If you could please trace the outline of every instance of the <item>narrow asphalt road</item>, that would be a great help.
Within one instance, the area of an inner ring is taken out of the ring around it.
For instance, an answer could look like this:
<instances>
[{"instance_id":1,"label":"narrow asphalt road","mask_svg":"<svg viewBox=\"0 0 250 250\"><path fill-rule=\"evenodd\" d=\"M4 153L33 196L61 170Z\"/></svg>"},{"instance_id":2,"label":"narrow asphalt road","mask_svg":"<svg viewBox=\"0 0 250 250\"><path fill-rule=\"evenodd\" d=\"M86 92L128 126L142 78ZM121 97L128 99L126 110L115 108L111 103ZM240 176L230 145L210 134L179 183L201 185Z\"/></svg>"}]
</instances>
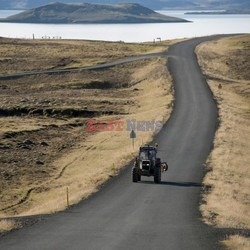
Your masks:
<instances>
[{"instance_id":1,"label":"narrow asphalt road","mask_svg":"<svg viewBox=\"0 0 250 250\"><path fill-rule=\"evenodd\" d=\"M73 72L77 72L85 70L94 70L107 68L131 62L139 61L145 59L155 58L159 57L166 56L166 52L162 52L158 53L155 53L147 54L119 59L115 61L111 62L104 63L92 66L73 68L59 69L43 70L39 71L23 72L18 73L9 75L4 75L0 74L0 80L5 80L23 77L28 76L38 75L45 74L59 74Z\"/></svg>"},{"instance_id":2,"label":"narrow asphalt road","mask_svg":"<svg viewBox=\"0 0 250 250\"><path fill-rule=\"evenodd\" d=\"M171 118L161 132L156 136L155 140L159 145L159 152L161 157L168 162L170 169L163 176L163 182L157 185L153 183L151 178L144 178L141 183L131 183L131 167L127 168L117 177L110 181L96 194L67 211L45 218L37 224L9 234L0 240L0 249L21 249L25 250L34 249L61 249L120 249L186 249L219 249L217 230L207 226L201 222L198 206L200 200L201 184L204 173L204 164L211 149L217 122L217 109L211 93L198 65L194 50L198 43L220 37L218 35L213 37L199 38L179 43L171 47L168 53L169 59L169 68L173 77L176 94L175 106Z\"/></svg>"}]
</instances>

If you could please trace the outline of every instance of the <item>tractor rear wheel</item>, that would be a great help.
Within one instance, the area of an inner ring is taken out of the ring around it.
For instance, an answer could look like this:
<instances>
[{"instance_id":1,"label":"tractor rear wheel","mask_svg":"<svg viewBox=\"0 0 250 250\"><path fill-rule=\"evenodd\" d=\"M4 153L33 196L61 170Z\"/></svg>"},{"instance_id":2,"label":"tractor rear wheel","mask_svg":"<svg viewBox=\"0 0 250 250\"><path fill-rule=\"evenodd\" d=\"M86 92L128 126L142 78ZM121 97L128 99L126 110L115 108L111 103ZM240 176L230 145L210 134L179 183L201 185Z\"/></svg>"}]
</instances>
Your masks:
<instances>
[{"instance_id":1,"label":"tractor rear wheel","mask_svg":"<svg viewBox=\"0 0 250 250\"><path fill-rule=\"evenodd\" d=\"M159 167L157 167L154 172L154 182L156 183L160 183L161 181L161 168Z\"/></svg>"},{"instance_id":2,"label":"tractor rear wheel","mask_svg":"<svg viewBox=\"0 0 250 250\"><path fill-rule=\"evenodd\" d=\"M132 170L132 180L133 182L137 182L140 181L140 177L138 173L137 174L137 170L138 169L134 168Z\"/></svg>"}]
</instances>

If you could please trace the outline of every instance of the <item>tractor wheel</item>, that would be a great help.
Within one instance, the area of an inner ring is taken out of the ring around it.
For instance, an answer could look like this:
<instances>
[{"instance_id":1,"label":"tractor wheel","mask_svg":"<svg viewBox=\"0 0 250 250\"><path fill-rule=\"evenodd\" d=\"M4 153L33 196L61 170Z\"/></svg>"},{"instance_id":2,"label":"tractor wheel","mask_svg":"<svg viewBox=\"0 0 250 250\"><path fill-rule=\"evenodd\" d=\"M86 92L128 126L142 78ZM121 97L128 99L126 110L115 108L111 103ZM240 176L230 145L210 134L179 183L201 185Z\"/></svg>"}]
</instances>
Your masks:
<instances>
[{"instance_id":1,"label":"tractor wheel","mask_svg":"<svg viewBox=\"0 0 250 250\"><path fill-rule=\"evenodd\" d=\"M157 167L154 172L154 182L156 183L160 183L161 181L161 168L159 167Z\"/></svg>"},{"instance_id":2,"label":"tractor wheel","mask_svg":"<svg viewBox=\"0 0 250 250\"><path fill-rule=\"evenodd\" d=\"M133 168L132 171L132 181L134 182L138 182L140 178L139 174L137 172L136 168Z\"/></svg>"},{"instance_id":3,"label":"tractor wheel","mask_svg":"<svg viewBox=\"0 0 250 250\"><path fill-rule=\"evenodd\" d=\"M138 181L141 181L141 175L138 174Z\"/></svg>"}]
</instances>

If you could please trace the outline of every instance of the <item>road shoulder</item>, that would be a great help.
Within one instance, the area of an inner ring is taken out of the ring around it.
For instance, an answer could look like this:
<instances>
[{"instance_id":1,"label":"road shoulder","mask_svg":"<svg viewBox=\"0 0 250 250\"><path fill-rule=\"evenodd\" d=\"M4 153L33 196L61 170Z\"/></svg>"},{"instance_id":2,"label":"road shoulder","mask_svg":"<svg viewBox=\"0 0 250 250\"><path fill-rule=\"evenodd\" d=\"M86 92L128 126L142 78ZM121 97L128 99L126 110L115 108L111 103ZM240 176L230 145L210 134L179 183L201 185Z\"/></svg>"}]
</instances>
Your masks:
<instances>
[{"instance_id":1,"label":"road shoulder","mask_svg":"<svg viewBox=\"0 0 250 250\"><path fill-rule=\"evenodd\" d=\"M249 109L250 105L249 87L250 83L249 74L249 57L250 35L241 35L204 43L198 46L196 50L197 55L204 74L212 91L218 106L219 112L219 125L214 142L214 148L207 162L207 174L204 179L204 184L207 188L207 192L204 194L202 204L200 208L205 222L216 227L249 229L250 225L250 220L249 207L250 203L249 190L249 182L250 176L248 168L250 160L249 152L250 146L250 135L249 131L250 123ZM239 249L248 249L240 246L247 246L249 250L249 240L241 236L232 236L225 243L227 247L234 249L235 244L238 242Z\"/></svg>"}]
</instances>

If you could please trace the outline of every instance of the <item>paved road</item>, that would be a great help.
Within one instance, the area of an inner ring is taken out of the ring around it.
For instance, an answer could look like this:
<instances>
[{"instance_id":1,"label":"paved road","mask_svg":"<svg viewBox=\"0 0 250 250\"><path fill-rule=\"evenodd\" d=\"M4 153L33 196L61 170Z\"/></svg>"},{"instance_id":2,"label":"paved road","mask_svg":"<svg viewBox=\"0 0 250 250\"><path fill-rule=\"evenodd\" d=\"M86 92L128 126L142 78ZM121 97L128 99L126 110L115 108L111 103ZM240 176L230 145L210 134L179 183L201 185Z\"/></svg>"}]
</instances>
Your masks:
<instances>
[{"instance_id":1,"label":"paved road","mask_svg":"<svg viewBox=\"0 0 250 250\"><path fill-rule=\"evenodd\" d=\"M131 57L124 58L116 60L116 61L104 63L97 65L85 67L71 68L61 69L43 70L39 71L23 72L18 73L9 75L4 75L0 74L0 80L4 80L28 76L46 74L56 74L73 72L77 72L85 70L98 69L102 69L111 67L131 62L139 61L145 59L155 58L159 57L166 56L166 52L162 52L160 53L154 53L142 55Z\"/></svg>"},{"instance_id":2,"label":"paved road","mask_svg":"<svg viewBox=\"0 0 250 250\"><path fill-rule=\"evenodd\" d=\"M203 224L200 219L200 214L198 209L201 187L200 183L204 174L204 169L203 165L210 151L217 123L217 110L210 91L198 65L194 51L197 44L206 40L211 40L218 37L208 37L182 42L171 47L168 53L169 57L169 68L173 76L176 93L176 100L173 114L167 124L154 140L159 143L161 157L169 162L170 170L163 175L163 182L158 185L145 177L141 183L132 183L130 175L131 168L127 168L116 178L107 183L102 190L87 200L69 210L44 219L33 226L12 233L1 239L0 244L0 249L61 249L140 249L192 249L219 249L217 231Z\"/></svg>"}]
</instances>

